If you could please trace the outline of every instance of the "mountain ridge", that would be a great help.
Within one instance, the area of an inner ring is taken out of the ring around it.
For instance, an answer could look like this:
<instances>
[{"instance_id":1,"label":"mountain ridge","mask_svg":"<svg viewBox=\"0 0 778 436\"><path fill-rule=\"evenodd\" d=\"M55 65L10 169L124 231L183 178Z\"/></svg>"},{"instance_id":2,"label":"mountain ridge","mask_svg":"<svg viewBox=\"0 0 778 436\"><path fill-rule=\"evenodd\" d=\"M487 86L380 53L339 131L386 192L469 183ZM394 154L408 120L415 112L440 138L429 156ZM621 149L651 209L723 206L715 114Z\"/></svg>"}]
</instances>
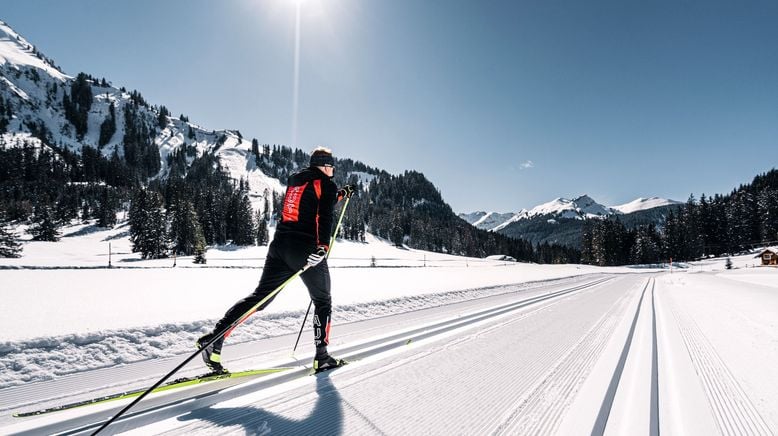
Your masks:
<instances>
[{"instance_id":1,"label":"mountain ridge","mask_svg":"<svg viewBox=\"0 0 778 436\"><path fill-rule=\"evenodd\" d=\"M516 222L523 220L529 220L537 217L550 216L546 219L577 219L602 218L615 215L625 215L633 213L671 205L682 204L682 202L658 197L640 198L624 204L615 206L605 206L597 202L588 195L584 194L572 199L559 197L551 201L536 206L529 210L523 209L514 213L506 213L481 211L469 213L461 213L457 215L472 225L484 230L493 231L499 231Z\"/></svg>"}]
</instances>

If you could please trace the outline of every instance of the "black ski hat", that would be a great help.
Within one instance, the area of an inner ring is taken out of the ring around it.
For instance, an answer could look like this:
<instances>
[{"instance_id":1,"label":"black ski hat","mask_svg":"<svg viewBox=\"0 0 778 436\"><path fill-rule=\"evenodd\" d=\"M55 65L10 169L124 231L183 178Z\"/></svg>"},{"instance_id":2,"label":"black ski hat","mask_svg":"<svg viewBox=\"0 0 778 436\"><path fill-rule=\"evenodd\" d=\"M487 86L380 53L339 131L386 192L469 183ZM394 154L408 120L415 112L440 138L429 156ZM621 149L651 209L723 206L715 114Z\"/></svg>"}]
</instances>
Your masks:
<instances>
[{"instance_id":1,"label":"black ski hat","mask_svg":"<svg viewBox=\"0 0 778 436\"><path fill-rule=\"evenodd\" d=\"M334 157L330 154L319 153L315 153L310 157L309 167L326 166L330 166L334 167Z\"/></svg>"}]
</instances>

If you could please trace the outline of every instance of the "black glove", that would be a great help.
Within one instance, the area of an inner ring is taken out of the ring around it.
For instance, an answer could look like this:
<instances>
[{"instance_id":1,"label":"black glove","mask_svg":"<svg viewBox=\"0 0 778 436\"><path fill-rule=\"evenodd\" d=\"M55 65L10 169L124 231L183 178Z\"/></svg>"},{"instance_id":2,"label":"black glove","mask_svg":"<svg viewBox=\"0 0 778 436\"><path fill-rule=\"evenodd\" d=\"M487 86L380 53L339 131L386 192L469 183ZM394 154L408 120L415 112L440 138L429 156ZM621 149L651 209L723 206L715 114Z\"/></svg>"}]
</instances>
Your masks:
<instances>
[{"instance_id":1,"label":"black glove","mask_svg":"<svg viewBox=\"0 0 778 436\"><path fill-rule=\"evenodd\" d=\"M315 252L310 254L307 259L307 265L310 267L314 267L320 263L320 262L326 258L327 252L327 248L324 246L318 246Z\"/></svg>"},{"instance_id":2,"label":"black glove","mask_svg":"<svg viewBox=\"0 0 778 436\"><path fill-rule=\"evenodd\" d=\"M341 198L349 198L354 194L355 190L354 186L350 185L344 185L338 192L338 196Z\"/></svg>"}]
</instances>

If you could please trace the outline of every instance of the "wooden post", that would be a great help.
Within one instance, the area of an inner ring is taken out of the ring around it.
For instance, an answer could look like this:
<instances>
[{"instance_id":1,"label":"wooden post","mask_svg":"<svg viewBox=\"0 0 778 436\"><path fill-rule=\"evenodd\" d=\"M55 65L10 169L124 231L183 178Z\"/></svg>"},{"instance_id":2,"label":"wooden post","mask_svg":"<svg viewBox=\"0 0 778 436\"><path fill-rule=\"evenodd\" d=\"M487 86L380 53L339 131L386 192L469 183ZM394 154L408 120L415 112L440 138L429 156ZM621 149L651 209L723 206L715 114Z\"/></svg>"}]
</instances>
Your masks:
<instances>
[{"instance_id":1,"label":"wooden post","mask_svg":"<svg viewBox=\"0 0 778 436\"><path fill-rule=\"evenodd\" d=\"M110 268L112 267L111 258L111 242L109 242L109 260L108 267Z\"/></svg>"}]
</instances>

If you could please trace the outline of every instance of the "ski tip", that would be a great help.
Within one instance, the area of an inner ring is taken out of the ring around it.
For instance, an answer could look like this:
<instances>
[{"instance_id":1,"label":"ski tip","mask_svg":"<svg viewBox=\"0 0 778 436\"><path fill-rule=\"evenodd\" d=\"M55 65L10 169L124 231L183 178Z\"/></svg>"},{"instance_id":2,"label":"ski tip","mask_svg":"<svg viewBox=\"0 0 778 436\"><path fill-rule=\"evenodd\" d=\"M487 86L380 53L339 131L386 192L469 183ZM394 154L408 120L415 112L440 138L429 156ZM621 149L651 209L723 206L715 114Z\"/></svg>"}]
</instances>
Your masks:
<instances>
[{"instance_id":1,"label":"ski tip","mask_svg":"<svg viewBox=\"0 0 778 436\"><path fill-rule=\"evenodd\" d=\"M39 411L34 411L36 412L16 412L11 415L14 418L23 418L41 415L43 413Z\"/></svg>"}]
</instances>

